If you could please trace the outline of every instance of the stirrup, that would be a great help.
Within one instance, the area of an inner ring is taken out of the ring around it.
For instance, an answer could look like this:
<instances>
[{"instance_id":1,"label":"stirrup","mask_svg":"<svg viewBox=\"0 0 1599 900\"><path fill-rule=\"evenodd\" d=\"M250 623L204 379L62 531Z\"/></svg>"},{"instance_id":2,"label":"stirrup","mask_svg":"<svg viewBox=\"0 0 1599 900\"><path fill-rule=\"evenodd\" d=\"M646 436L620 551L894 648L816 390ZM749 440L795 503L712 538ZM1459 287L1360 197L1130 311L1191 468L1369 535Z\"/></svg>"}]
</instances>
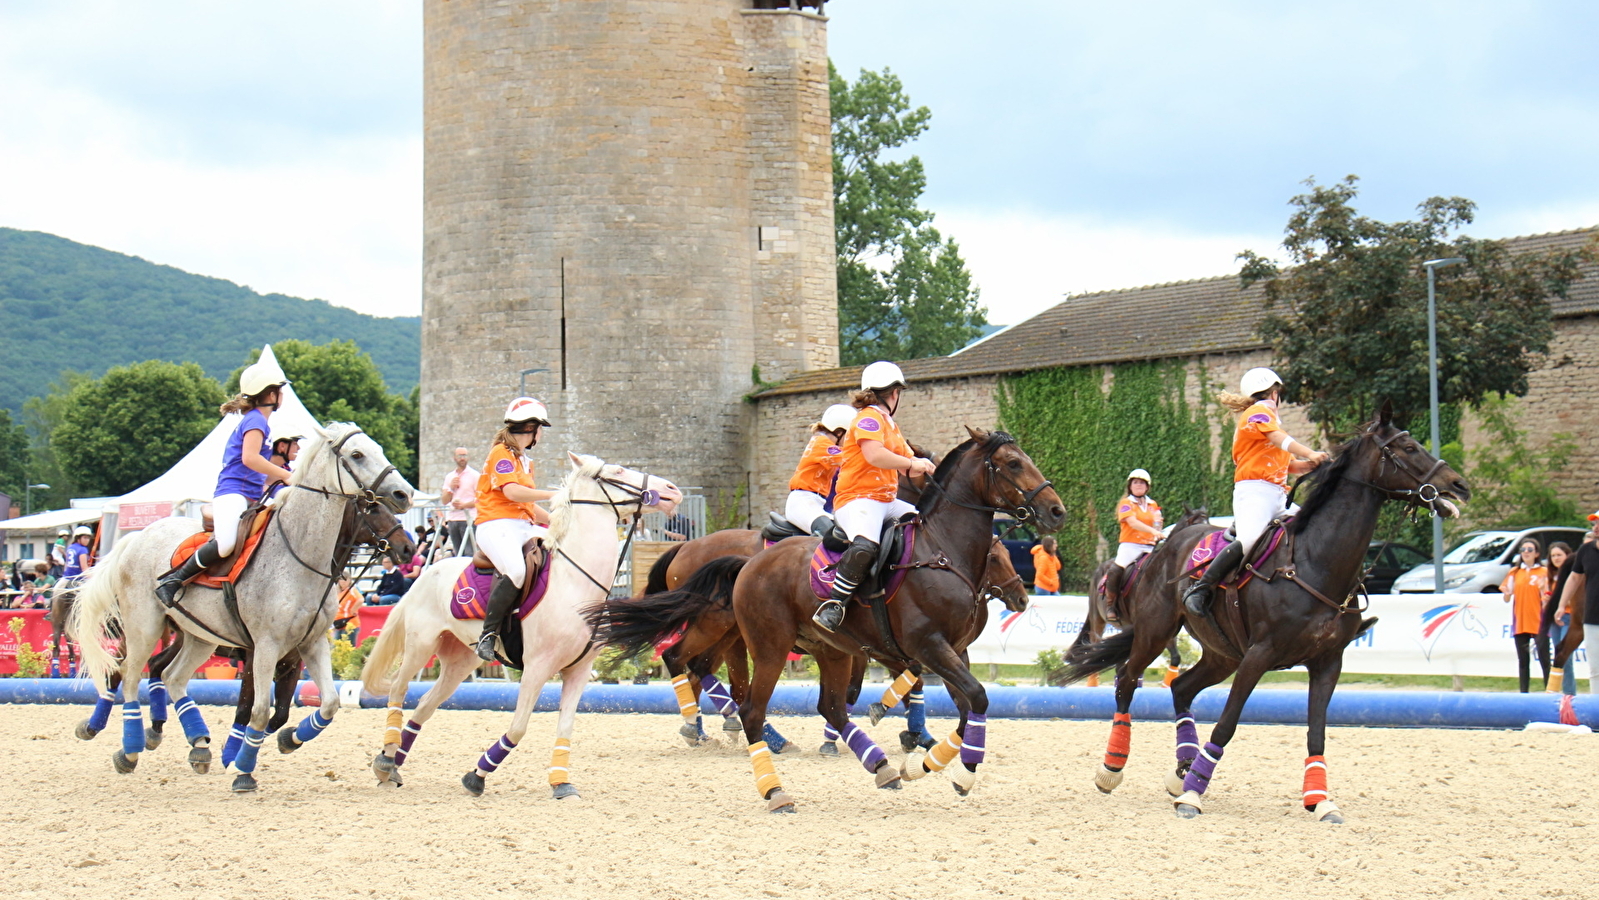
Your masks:
<instances>
[{"instance_id":1,"label":"stirrup","mask_svg":"<svg viewBox=\"0 0 1599 900\"><path fill-rule=\"evenodd\" d=\"M829 599L822 602L813 616L812 622L829 632L833 632L842 625L845 613L845 607L843 603L835 599Z\"/></svg>"},{"instance_id":2,"label":"stirrup","mask_svg":"<svg viewBox=\"0 0 1599 900\"><path fill-rule=\"evenodd\" d=\"M1197 584L1184 593L1183 604L1187 612L1193 615L1202 617L1207 615L1214 586Z\"/></svg>"},{"instance_id":3,"label":"stirrup","mask_svg":"<svg viewBox=\"0 0 1599 900\"><path fill-rule=\"evenodd\" d=\"M498 638L498 632L486 629L475 646L475 651L478 657L486 662L492 662L496 660L495 646Z\"/></svg>"}]
</instances>

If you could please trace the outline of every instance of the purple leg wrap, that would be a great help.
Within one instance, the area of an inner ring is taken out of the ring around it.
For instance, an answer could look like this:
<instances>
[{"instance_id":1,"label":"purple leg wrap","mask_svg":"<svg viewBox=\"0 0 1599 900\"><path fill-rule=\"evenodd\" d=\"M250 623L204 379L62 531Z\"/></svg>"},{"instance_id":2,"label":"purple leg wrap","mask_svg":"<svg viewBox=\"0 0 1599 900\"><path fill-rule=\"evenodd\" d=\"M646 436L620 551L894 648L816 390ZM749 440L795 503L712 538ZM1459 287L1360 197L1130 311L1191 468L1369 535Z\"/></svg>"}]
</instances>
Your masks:
<instances>
[{"instance_id":1,"label":"purple leg wrap","mask_svg":"<svg viewBox=\"0 0 1599 900\"><path fill-rule=\"evenodd\" d=\"M403 765L409 751L423 725L413 720L409 720L403 729L399 747L395 754L394 759L396 766Z\"/></svg>"},{"instance_id":2,"label":"purple leg wrap","mask_svg":"<svg viewBox=\"0 0 1599 900\"><path fill-rule=\"evenodd\" d=\"M164 722L168 720L168 709L169 695L166 687L163 682L157 679L153 679L149 682L148 691L152 722Z\"/></svg>"},{"instance_id":3,"label":"purple leg wrap","mask_svg":"<svg viewBox=\"0 0 1599 900\"><path fill-rule=\"evenodd\" d=\"M718 713L725 717L730 716L737 712L738 706L733 700L727 688L713 675L707 675L702 678L702 691L711 698Z\"/></svg>"},{"instance_id":4,"label":"purple leg wrap","mask_svg":"<svg viewBox=\"0 0 1599 900\"><path fill-rule=\"evenodd\" d=\"M851 722L846 725L841 735L869 773L875 773L880 765L886 762L886 755L865 732Z\"/></svg>"},{"instance_id":5,"label":"purple leg wrap","mask_svg":"<svg viewBox=\"0 0 1599 900\"><path fill-rule=\"evenodd\" d=\"M962 747L960 756L961 762L971 768L983 763L986 746L986 714L969 713L966 726L962 738Z\"/></svg>"},{"instance_id":6,"label":"purple leg wrap","mask_svg":"<svg viewBox=\"0 0 1599 900\"><path fill-rule=\"evenodd\" d=\"M824 723L824 739L828 742L835 742L839 737L838 731L829 723Z\"/></svg>"},{"instance_id":7,"label":"purple leg wrap","mask_svg":"<svg viewBox=\"0 0 1599 900\"><path fill-rule=\"evenodd\" d=\"M1190 761L1197 757L1199 752L1199 746L1196 725L1192 716L1185 715L1178 719L1176 725L1176 758L1179 762Z\"/></svg>"},{"instance_id":8,"label":"purple leg wrap","mask_svg":"<svg viewBox=\"0 0 1599 900\"><path fill-rule=\"evenodd\" d=\"M517 745L506 736L502 736L498 741L482 754L476 768L485 773L493 773Z\"/></svg>"},{"instance_id":9,"label":"purple leg wrap","mask_svg":"<svg viewBox=\"0 0 1599 900\"><path fill-rule=\"evenodd\" d=\"M1224 748L1208 741L1195 759L1184 780L1184 790L1202 794L1206 791L1216 766L1224 752Z\"/></svg>"}]
</instances>

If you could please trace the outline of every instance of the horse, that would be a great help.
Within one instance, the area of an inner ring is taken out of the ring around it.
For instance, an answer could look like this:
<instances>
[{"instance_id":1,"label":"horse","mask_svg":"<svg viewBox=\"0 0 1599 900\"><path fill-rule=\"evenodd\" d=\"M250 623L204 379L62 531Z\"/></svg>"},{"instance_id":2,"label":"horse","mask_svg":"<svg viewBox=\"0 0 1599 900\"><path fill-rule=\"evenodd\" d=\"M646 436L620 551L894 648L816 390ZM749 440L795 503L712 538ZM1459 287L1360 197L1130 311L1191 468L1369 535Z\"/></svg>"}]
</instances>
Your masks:
<instances>
[{"instance_id":1,"label":"horse","mask_svg":"<svg viewBox=\"0 0 1599 900\"><path fill-rule=\"evenodd\" d=\"M746 560L732 556L711 562L694 577L700 600L684 603L656 634L662 638L702 613L720 589L716 582L731 584L733 613L755 663L751 695L739 706L758 791L772 813L794 812L794 801L783 791L762 733L768 703L792 646L814 655L822 675L818 710L851 747L880 788L897 789L901 781L944 769L957 753L964 759L960 774L952 773L958 793L970 793L984 752L987 700L984 688L962 663L961 652L977 634L976 625L981 614L978 590L991 546L993 513L1004 510L1048 533L1064 524L1065 510L1050 484L1008 434L968 429L970 437L941 462L918 507L921 518L914 556L893 601L878 609L890 628L883 633L864 604L852 604L838 633L821 632L810 620L818 602L810 584L810 562L819 541L806 538L788 539ZM941 676L961 713L960 727L930 755L913 754L902 771L895 771L877 745L845 716L845 701L851 673L850 656L867 655L895 667L919 664ZM627 634L627 607L600 605L588 611L601 642Z\"/></svg>"},{"instance_id":2,"label":"horse","mask_svg":"<svg viewBox=\"0 0 1599 900\"><path fill-rule=\"evenodd\" d=\"M1066 684L1114 665L1126 674L1117 682L1117 710L1105 759L1095 778L1096 787L1107 793L1119 784L1130 744L1130 705L1138 673L1184 625L1203 647L1200 661L1171 684L1177 726L1177 768L1165 778L1179 818L1201 815L1204 795L1250 695L1264 672L1305 664L1309 672L1307 748L1302 803L1320 822L1339 823L1345 820L1327 791L1325 731L1327 706L1339 679L1345 646L1377 621L1363 618L1358 593L1368 547L1383 503L1393 499L1449 517L1458 513L1451 500L1468 501L1471 487L1445 462L1432 456L1406 432L1393 424L1391 406L1385 403L1378 415L1305 480L1312 487L1303 508L1287 522L1279 542L1269 530L1241 569L1251 577L1235 590L1230 585L1203 618L1187 614L1180 597L1194 572L1189 563L1199 541L1218 529L1196 525L1177 531L1152 557L1130 600L1131 626L1110 638L1076 648L1067 659ZM1225 708L1202 749L1190 708L1197 693L1234 675Z\"/></svg>"},{"instance_id":3,"label":"horse","mask_svg":"<svg viewBox=\"0 0 1599 900\"><path fill-rule=\"evenodd\" d=\"M221 644L254 652L250 673L254 701L244 744L233 764L238 771L231 788L236 792L251 792L259 786L253 774L271 712L271 686L279 660L298 650L321 696L321 705L293 729L278 731L279 751L290 752L328 727L339 706L326 634L336 608L330 597L335 584L339 534L348 505L358 501L381 502L398 514L410 507L413 488L387 460L380 446L352 423L335 423L316 429L261 536L252 562L227 591L190 583L170 610L155 597L153 585L172 565L173 550L202 530L199 520L169 516L118 542L77 600L67 628L82 652L84 670L105 690L114 671L121 671L124 721L123 747L112 756L113 767L121 774L132 773L146 744L138 690L140 672L169 620L187 635L169 669L169 687L191 748L210 737L203 718L185 693L195 668ZM105 648L114 628L124 640L120 661Z\"/></svg>"},{"instance_id":4,"label":"horse","mask_svg":"<svg viewBox=\"0 0 1599 900\"><path fill-rule=\"evenodd\" d=\"M622 551L616 532L618 523L654 502L669 516L682 496L671 482L592 457L568 454L572 467L561 490L550 500L551 524L546 541L549 581L546 595L521 622L524 657L517 704L509 730L481 755L475 768L462 777L463 787L476 797L484 792L486 780L523 738L542 687L558 670L562 677L560 710L549 778L554 799L580 796L570 780L569 760L576 709L599 649L578 610L609 593ZM426 567L395 608L362 668L364 690L389 697L382 749L372 764L379 782L395 781L422 727L437 708L480 663L474 648L482 628L481 620L453 618L450 609L453 586L472 560L458 556ZM403 706L409 682L435 654L440 662L440 674L402 728Z\"/></svg>"}]
</instances>

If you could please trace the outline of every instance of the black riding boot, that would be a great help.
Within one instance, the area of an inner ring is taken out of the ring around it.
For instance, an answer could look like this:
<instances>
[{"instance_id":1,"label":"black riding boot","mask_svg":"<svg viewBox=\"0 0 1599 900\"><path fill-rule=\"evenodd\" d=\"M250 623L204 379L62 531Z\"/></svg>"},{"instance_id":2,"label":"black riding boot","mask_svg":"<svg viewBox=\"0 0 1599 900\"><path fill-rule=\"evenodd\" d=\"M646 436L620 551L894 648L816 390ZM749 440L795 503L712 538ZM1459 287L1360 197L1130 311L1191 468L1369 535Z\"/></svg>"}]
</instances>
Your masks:
<instances>
[{"instance_id":1,"label":"black riding boot","mask_svg":"<svg viewBox=\"0 0 1599 900\"><path fill-rule=\"evenodd\" d=\"M1215 587L1220 583L1243 561L1243 544L1235 540L1222 550L1209 565L1199 580L1186 591L1183 600L1186 610L1193 615L1200 616L1206 615Z\"/></svg>"},{"instance_id":2,"label":"black riding boot","mask_svg":"<svg viewBox=\"0 0 1599 900\"><path fill-rule=\"evenodd\" d=\"M1126 571L1122 566L1113 563L1107 572L1104 585L1106 604L1106 619L1113 623L1120 621L1118 603Z\"/></svg>"},{"instance_id":3,"label":"black riding boot","mask_svg":"<svg viewBox=\"0 0 1599 900\"><path fill-rule=\"evenodd\" d=\"M830 632L836 630L842 623L846 609L845 605L866 577L879 551L879 544L864 537L857 537L843 553L837 568L830 598L822 602L813 618L814 623Z\"/></svg>"},{"instance_id":4,"label":"black riding boot","mask_svg":"<svg viewBox=\"0 0 1599 900\"><path fill-rule=\"evenodd\" d=\"M500 625L520 598L521 590L512 580L501 574L497 574L492 585L484 620L483 632L476 646L476 654L485 661L495 661L495 645Z\"/></svg>"},{"instance_id":5,"label":"black riding boot","mask_svg":"<svg viewBox=\"0 0 1599 900\"><path fill-rule=\"evenodd\" d=\"M831 516L824 515L816 518L811 524L809 533L813 536L818 537L823 537L829 533L833 528L835 523Z\"/></svg>"},{"instance_id":6,"label":"black riding boot","mask_svg":"<svg viewBox=\"0 0 1599 900\"><path fill-rule=\"evenodd\" d=\"M214 539L200 546L193 555L172 572L162 577L155 588L155 593L165 607L171 608L176 601L177 592L184 584L199 575L209 566L221 560L218 545Z\"/></svg>"}]
</instances>

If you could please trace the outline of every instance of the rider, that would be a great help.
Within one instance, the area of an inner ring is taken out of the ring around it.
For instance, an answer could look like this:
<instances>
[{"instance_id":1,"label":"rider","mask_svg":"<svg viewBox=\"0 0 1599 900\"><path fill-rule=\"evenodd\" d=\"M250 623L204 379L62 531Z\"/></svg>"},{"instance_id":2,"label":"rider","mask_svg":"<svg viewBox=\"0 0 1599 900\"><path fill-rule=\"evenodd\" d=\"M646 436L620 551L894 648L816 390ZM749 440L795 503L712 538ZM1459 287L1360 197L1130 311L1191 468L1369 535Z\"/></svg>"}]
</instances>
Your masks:
<instances>
[{"instance_id":1,"label":"rider","mask_svg":"<svg viewBox=\"0 0 1599 900\"><path fill-rule=\"evenodd\" d=\"M86 526L80 525L73 532L73 542L67 546L67 563L63 569L62 579L80 576L92 565L92 552L89 546L93 538L93 531Z\"/></svg>"},{"instance_id":2,"label":"rider","mask_svg":"<svg viewBox=\"0 0 1599 900\"><path fill-rule=\"evenodd\" d=\"M1127 569L1142 556L1150 552L1162 535L1163 518L1161 508L1148 495L1151 479L1146 469L1136 468L1129 473L1126 480L1126 495L1118 505L1117 517L1120 527L1119 547L1113 564L1107 573L1105 587L1107 598L1113 601L1119 596Z\"/></svg>"},{"instance_id":3,"label":"rider","mask_svg":"<svg viewBox=\"0 0 1599 900\"><path fill-rule=\"evenodd\" d=\"M535 488L533 464L524 453L537 443L540 426L549 427L547 408L539 399L520 397L512 401L506 410L502 428L496 435L477 484L475 532L476 546L492 561L497 572L485 612L483 632L475 648L480 659L493 661L499 623L518 601L527 573L523 548L529 539L545 537L550 516L534 503L552 498L554 492Z\"/></svg>"},{"instance_id":4,"label":"rider","mask_svg":"<svg viewBox=\"0 0 1599 900\"><path fill-rule=\"evenodd\" d=\"M178 569L160 578L155 592L164 604L170 606L179 588L209 566L229 557L235 550L240 519L251 504L260 498L269 479L289 480L289 470L270 462L268 437L270 433L269 418L282 403L282 388L290 382L273 361L258 361L245 369L240 375L240 393L222 405L219 411L224 415L242 413L242 418L227 442L212 505L214 525L213 539L201 546Z\"/></svg>"},{"instance_id":5,"label":"rider","mask_svg":"<svg viewBox=\"0 0 1599 900\"><path fill-rule=\"evenodd\" d=\"M836 403L825 410L820 422L812 426L813 435L789 484L790 491L785 508L785 518L796 527L808 530L812 535L820 537L832 527L833 519L825 511L826 500L832 492L843 458L843 450L839 445L854 420L856 412L853 407Z\"/></svg>"},{"instance_id":6,"label":"rider","mask_svg":"<svg viewBox=\"0 0 1599 900\"><path fill-rule=\"evenodd\" d=\"M1234 528L1237 539L1218 554L1199 579L1184 595L1185 608L1194 615L1205 615L1215 586L1237 567L1273 521L1286 507L1286 475L1309 473L1329 458L1326 452L1309 449L1282 430L1277 411L1282 389L1281 379L1270 368L1249 369L1240 380L1241 396L1223 392L1217 398L1238 415L1233 446L1235 477L1233 496Z\"/></svg>"},{"instance_id":7,"label":"rider","mask_svg":"<svg viewBox=\"0 0 1599 900\"><path fill-rule=\"evenodd\" d=\"M831 596L820 605L812 621L831 632L842 624L848 600L866 576L877 553L884 522L916 509L912 504L897 499L900 470L915 475L931 475L936 467L930 460L914 456L893 419L906 382L898 365L878 360L863 369L860 391L851 398L856 412L841 445L843 460L835 489L835 519L852 541L837 565Z\"/></svg>"},{"instance_id":8,"label":"rider","mask_svg":"<svg viewBox=\"0 0 1599 900\"><path fill-rule=\"evenodd\" d=\"M275 428L271 440L271 462L287 471L297 457L299 450L299 442L304 436L287 428L282 432ZM264 499L271 500L282 490L286 482L274 479L266 488Z\"/></svg>"}]
</instances>

